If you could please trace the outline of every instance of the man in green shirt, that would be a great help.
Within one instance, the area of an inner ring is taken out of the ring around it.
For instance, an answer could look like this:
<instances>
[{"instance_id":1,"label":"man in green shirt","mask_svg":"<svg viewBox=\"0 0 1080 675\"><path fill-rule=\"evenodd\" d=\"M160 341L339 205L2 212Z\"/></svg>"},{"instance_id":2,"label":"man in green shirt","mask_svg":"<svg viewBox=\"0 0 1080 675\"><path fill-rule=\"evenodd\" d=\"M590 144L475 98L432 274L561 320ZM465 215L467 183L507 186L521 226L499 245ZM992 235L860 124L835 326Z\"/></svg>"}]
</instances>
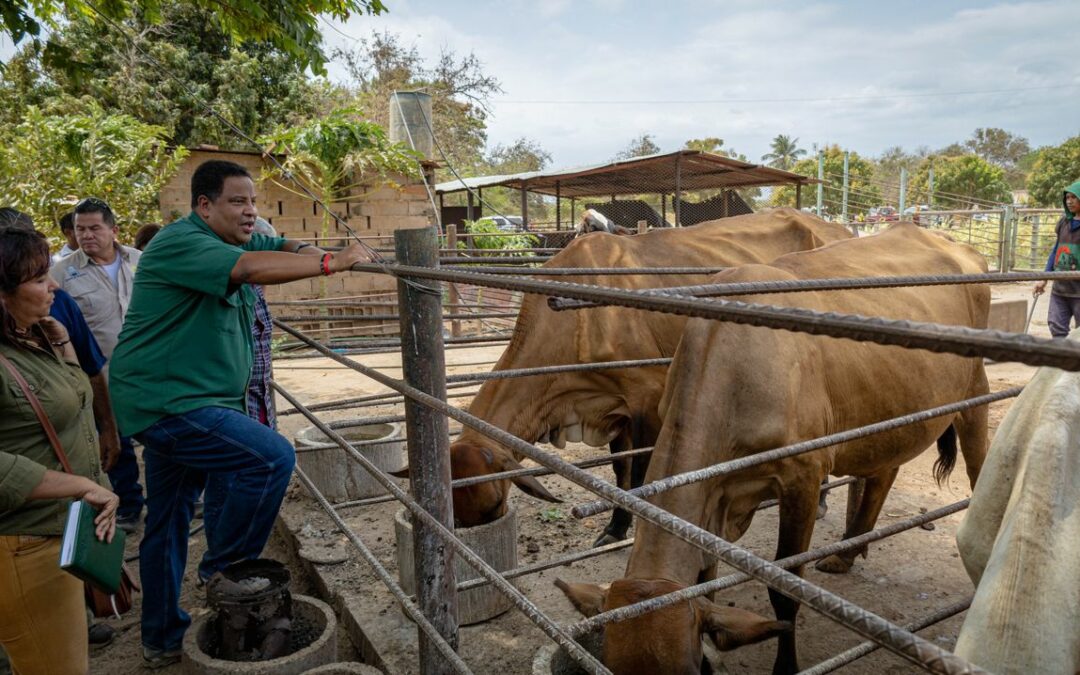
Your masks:
<instances>
[{"instance_id":1,"label":"man in green shirt","mask_svg":"<svg viewBox=\"0 0 1080 675\"><path fill-rule=\"evenodd\" d=\"M353 264L371 259L360 243L332 255L304 243L253 233L257 214L254 182L245 168L230 162L208 161L199 166L192 177L192 213L161 230L143 254L136 275L130 305L110 367L110 388L121 434L135 436L144 445L147 503L146 526L139 553L143 584L142 639L145 660L154 667L179 661L182 638L191 618L179 606L180 587L186 563L189 523L208 474L230 474L232 486L212 532L207 532L208 549L224 564L258 557L270 533L295 462L294 450L282 436L247 416L245 396L252 367L252 331L254 294L248 284L276 284L348 270Z\"/></svg>"}]
</instances>

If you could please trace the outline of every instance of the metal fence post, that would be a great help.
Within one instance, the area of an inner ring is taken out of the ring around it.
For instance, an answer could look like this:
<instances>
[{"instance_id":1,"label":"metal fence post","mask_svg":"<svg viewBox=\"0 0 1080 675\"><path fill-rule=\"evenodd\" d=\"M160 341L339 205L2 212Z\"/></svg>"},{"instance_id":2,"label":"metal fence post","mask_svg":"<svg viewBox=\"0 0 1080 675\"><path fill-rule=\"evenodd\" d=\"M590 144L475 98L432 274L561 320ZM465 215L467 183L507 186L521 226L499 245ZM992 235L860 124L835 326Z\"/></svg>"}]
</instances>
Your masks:
<instances>
[{"instance_id":1,"label":"metal fence post","mask_svg":"<svg viewBox=\"0 0 1080 675\"><path fill-rule=\"evenodd\" d=\"M823 205L824 173L824 164L825 156L824 151L819 151L818 156L818 174L817 172L818 183L816 191L816 213L818 217L823 218Z\"/></svg>"},{"instance_id":2,"label":"metal fence post","mask_svg":"<svg viewBox=\"0 0 1080 675\"><path fill-rule=\"evenodd\" d=\"M849 190L849 152L845 151L843 157L843 173L842 196L842 220L845 225L849 224L848 204Z\"/></svg>"},{"instance_id":3,"label":"metal fence post","mask_svg":"<svg viewBox=\"0 0 1080 675\"><path fill-rule=\"evenodd\" d=\"M446 401L445 364L441 291L438 283L428 280L399 280L397 285L399 298L402 364L405 382L441 400ZM419 505L448 528L453 528L448 423L446 416L406 398L405 406L411 493ZM413 520L414 566L418 604L426 617L456 651L458 643L457 600L453 550L424 523ZM435 268L439 257L435 228L396 230L394 234L396 259L400 264ZM419 629L420 672L424 675L440 675L453 672L453 668L441 656L435 644Z\"/></svg>"},{"instance_id":4,"label":"metal fence post","mask_svg":"<svg viewBox=\"0 0 1080 675\"><path fill-rule=\"evenodd\" d=\"M448 305L451 313L456 315L460 313L460 293L457 284L448 284ZM449 224L446 226L447 238L447 248L454 252L457 252L458 232L456 224ZM451 321L451 337L459 337L461 333L461 324L460 320L455 319Z\"/></svg>"},{"instance_id":5,"label":"metal fence post","mask_svg":"<svg viewBox=\"0 0 1080 675\"><path fill-rule=\"evenodd\" d=\"M906 207L907 185L907 173L906 168L901 167L900 172L900 184L898 208L898 218L902 220L904 217L904 212Z\"/></svg>"},{"instance_id":6,"label":"metal fence post","mask_svg":"<svg viewBox=\"0 0 1080 675\"><path fill-rule=\"evenodd\" d=\"M1034 269L1038 270L1042 269L1039 263L1039 245L1041 218L1041 214L1034 214L1032 217L1032 230L1030 248L1030 259L1029 266Z\"/></svg>"}]
</instances>

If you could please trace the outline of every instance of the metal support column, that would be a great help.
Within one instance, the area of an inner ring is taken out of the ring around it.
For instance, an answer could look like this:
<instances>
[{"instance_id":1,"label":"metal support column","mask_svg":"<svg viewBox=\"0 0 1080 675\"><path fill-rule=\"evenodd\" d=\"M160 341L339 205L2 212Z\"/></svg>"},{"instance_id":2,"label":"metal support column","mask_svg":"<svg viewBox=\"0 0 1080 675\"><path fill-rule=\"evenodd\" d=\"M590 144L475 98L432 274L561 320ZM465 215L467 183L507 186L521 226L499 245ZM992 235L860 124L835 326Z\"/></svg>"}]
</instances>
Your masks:
<instances>
[{"instance_id":1,"label":"metal support column","mask_svg":"<svg viewBox=\"0 0 1080 675\"><path fill-rule=\"evenodd\" d=\"M848 202L849 194L849 152L845 151L843 157L843 172L842 195L842 220L845 225L849 224Z\"/></svg>"},{"instance_id":2,"label":"metal support column","mask_svg":"<svg viewBox=\"0 0 1080 675\"><path fill-rule=\"evenodd\" d=\"M472 190L467 190L467 210L466 219L470 221L474 221L476 220L474 208L474 198Z\"/></svg>"},{"instance_id":3,"label":"metal support column","mask_svg":"<svg viewBox=\"0 0 1080 675\"><path fill-rule=\"evenodd\" d=\"M522 225L525 230L529 228L528 206L527 195L528 195L527 186L523 183L521 188L520 201L520 206L522 221Z\"/></svg>"},{"instance_id":4,"label":"metal support column","mask_svg":"<svg viewBox=\"0 0 1080 675\"><path fill-rule=\"evenodd\" d=\"M398 281L399 308L401 319L401 347L404 382L438 399L446 401L445 364L440 286L435 281L414 279ZM411 493L420 506L448 529L454 526L450 482L448 421L444 415L408 399L405 404ZM458 645L457 600L453 550L424 522L413 518L414 554L414 570L418 603L423 613L456 651ZM434 268L438 259L438 247L434 231L430 228L397 230L394 234L396 259L400 264ZM424 675L441 675L454 671L441 655L435 643L418 630L420 671Z\"/></svg>"},{"instance_id":5,"label":"metal support column","mask_svg":"<svg viewBox=\"0 0 1080 675\"><path fill-rule=\"evenodd\" d=\"M900 172L900 183L898 207L898 218L902 220L904 219L904 212L906 208L907 186L907 173L906 168L901 167Z\"/></svg>"},{"instance_id":6,"label":"metal support column","mask_svg":"<svg viewBox=\"0 0 1080 675\"><path fill-rule=\"evenodd\" d=\"M458 315L460 311L461 302L459 289L457 284L448 284L448 305L451 314ZM458 233L458 228L456 224L449 224L446 226L447 234L447 248L453 251L457 251ZM451 321L451 337L459 337L461 333L461 322L458 318Z\"/></svg>"},{"instance_id":7,"label":"metal support column","mask_svg":"<svg viewBox=\"0 0 1080 675\"><path fill-rule=\"evenodd\" d=\"M561 231L561 181L556 181L556 231Z\"/></svg>"},{"instance_id":8,"label":"metal support column","mask_svg":"<svg viewBox=\"0 0 1080 675\"><path fill-rule=\"evenodd\" d=\"M819 151L818 156L818 174L817 172L818 183L816 193L816 213L818 217L824 217L823 214L824 165L825 156L824 151Z\"/></svg>"},{"instance_id":9,"label":"metal support column","mask_svg":"<svg viewBox=\"0 0 1080 675\"><path fill-rule=\"evenodd\" d=\"M675 182L674 213L675 221L674 225L681 228L681 203L682 199L681 180L681 153L676 155L675 160Z\"/></svg>"},{"instance_id":10,"label":"metal support column","mask_svg":"<svg viewBox=\"0 0 1080 675\"><path fill-rule=\"evenodd\" d=\"M795 207L797 210L801 209L802 191L802 183L798 182L796 185Z\"/></svg>"}]
</instances>

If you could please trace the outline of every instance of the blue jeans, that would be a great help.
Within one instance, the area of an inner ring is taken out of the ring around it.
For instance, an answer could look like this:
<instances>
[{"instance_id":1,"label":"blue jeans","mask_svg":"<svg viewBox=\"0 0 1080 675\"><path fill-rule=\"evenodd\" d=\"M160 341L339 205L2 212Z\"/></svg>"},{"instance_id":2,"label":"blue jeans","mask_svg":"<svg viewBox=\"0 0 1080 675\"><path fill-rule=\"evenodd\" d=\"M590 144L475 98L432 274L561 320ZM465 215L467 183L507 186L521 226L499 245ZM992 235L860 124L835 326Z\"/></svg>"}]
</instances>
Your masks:
<instances>
[{"instance_id":1,"label":"blue jeans","mask_svg":"<svg viewBox=\"0 0 1080 675\"><path fill-rule=\"evenodd\" d=\"M143 586L142 645L157 650L180 650L184 633L190 624L190 616L179 607L180 588L187 561L187 541L196 498L203 489L208 475L231 474L231 480L212 532L208 529L208 545L225 564L259 557L270 534L296 460L294 450L285 438L238 411L219 407L204 407L184 414L167 416L136 436L143 443L147 488L147 515L144 535L140 547L140 574Z\"/></svg>"},{"instance_id":2,"label":"blue jeans","mask_svg":"<svg viewBox=\"0 0 1080 675\"><path fill-rule=\"evenodd\" d=\"M119 518L137 517L141 514L144 504L143 490L139 480L139 468L131 437L121 436L120 441L120 453L113 468L107 472L114 491L120 498L120 504L117 514Z\"/></svg>"},{"instance_id":3,"label":"blue jeans","mask_svg":"<svg viewBox=\"0 0 1080 675\"><path fill-rule=\"evenodd\" d=\"M228 474L215 474L208 476L203 497L204 501L203 514L204 531L207 539L207 548L198 567L198 577L205 582L215 573L226 567L234 561L223 555L213 546L219 543L219 537L215 536L218 532L218 522L229 492L232 486L232 476Z\"/></svg>"},{"instance_id":4,"label":"blue jeans","mask_svg":"<svg viewBox=\"0 0 1080 675\"><path fill-rule=\"evenodd\" d=\"M1051 293L1048 314L1048 325L1053 338L1065 338L1071 330L1071 324L1075 317L1078 327L1080 327L1080 298L1063 296Z\"/></svg>"}]
</instances>

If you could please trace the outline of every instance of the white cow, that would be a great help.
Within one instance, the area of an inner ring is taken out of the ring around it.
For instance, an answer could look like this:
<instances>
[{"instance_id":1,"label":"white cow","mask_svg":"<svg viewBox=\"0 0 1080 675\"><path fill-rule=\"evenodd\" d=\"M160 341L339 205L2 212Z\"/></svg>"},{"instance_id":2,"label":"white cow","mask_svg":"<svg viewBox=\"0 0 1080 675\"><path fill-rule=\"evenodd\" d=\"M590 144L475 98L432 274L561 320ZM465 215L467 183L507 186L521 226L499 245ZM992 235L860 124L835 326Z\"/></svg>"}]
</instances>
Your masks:
<instances>
[{"instance_id":1,"label":"white cow","mask_svg":"<svg viewBox=\"0 0 1080 675\"><path fill-rule=\"evenodd\" d=\"M996 434L957 538L962 560L977 589L960 634L955 653L999 675L1039 673L1072 674L1080 671L1080 374L1046 367L1040 369L1008 412ZM1080 329L1068 337L1080 341Z\"/></svg>"}]
</instances>

